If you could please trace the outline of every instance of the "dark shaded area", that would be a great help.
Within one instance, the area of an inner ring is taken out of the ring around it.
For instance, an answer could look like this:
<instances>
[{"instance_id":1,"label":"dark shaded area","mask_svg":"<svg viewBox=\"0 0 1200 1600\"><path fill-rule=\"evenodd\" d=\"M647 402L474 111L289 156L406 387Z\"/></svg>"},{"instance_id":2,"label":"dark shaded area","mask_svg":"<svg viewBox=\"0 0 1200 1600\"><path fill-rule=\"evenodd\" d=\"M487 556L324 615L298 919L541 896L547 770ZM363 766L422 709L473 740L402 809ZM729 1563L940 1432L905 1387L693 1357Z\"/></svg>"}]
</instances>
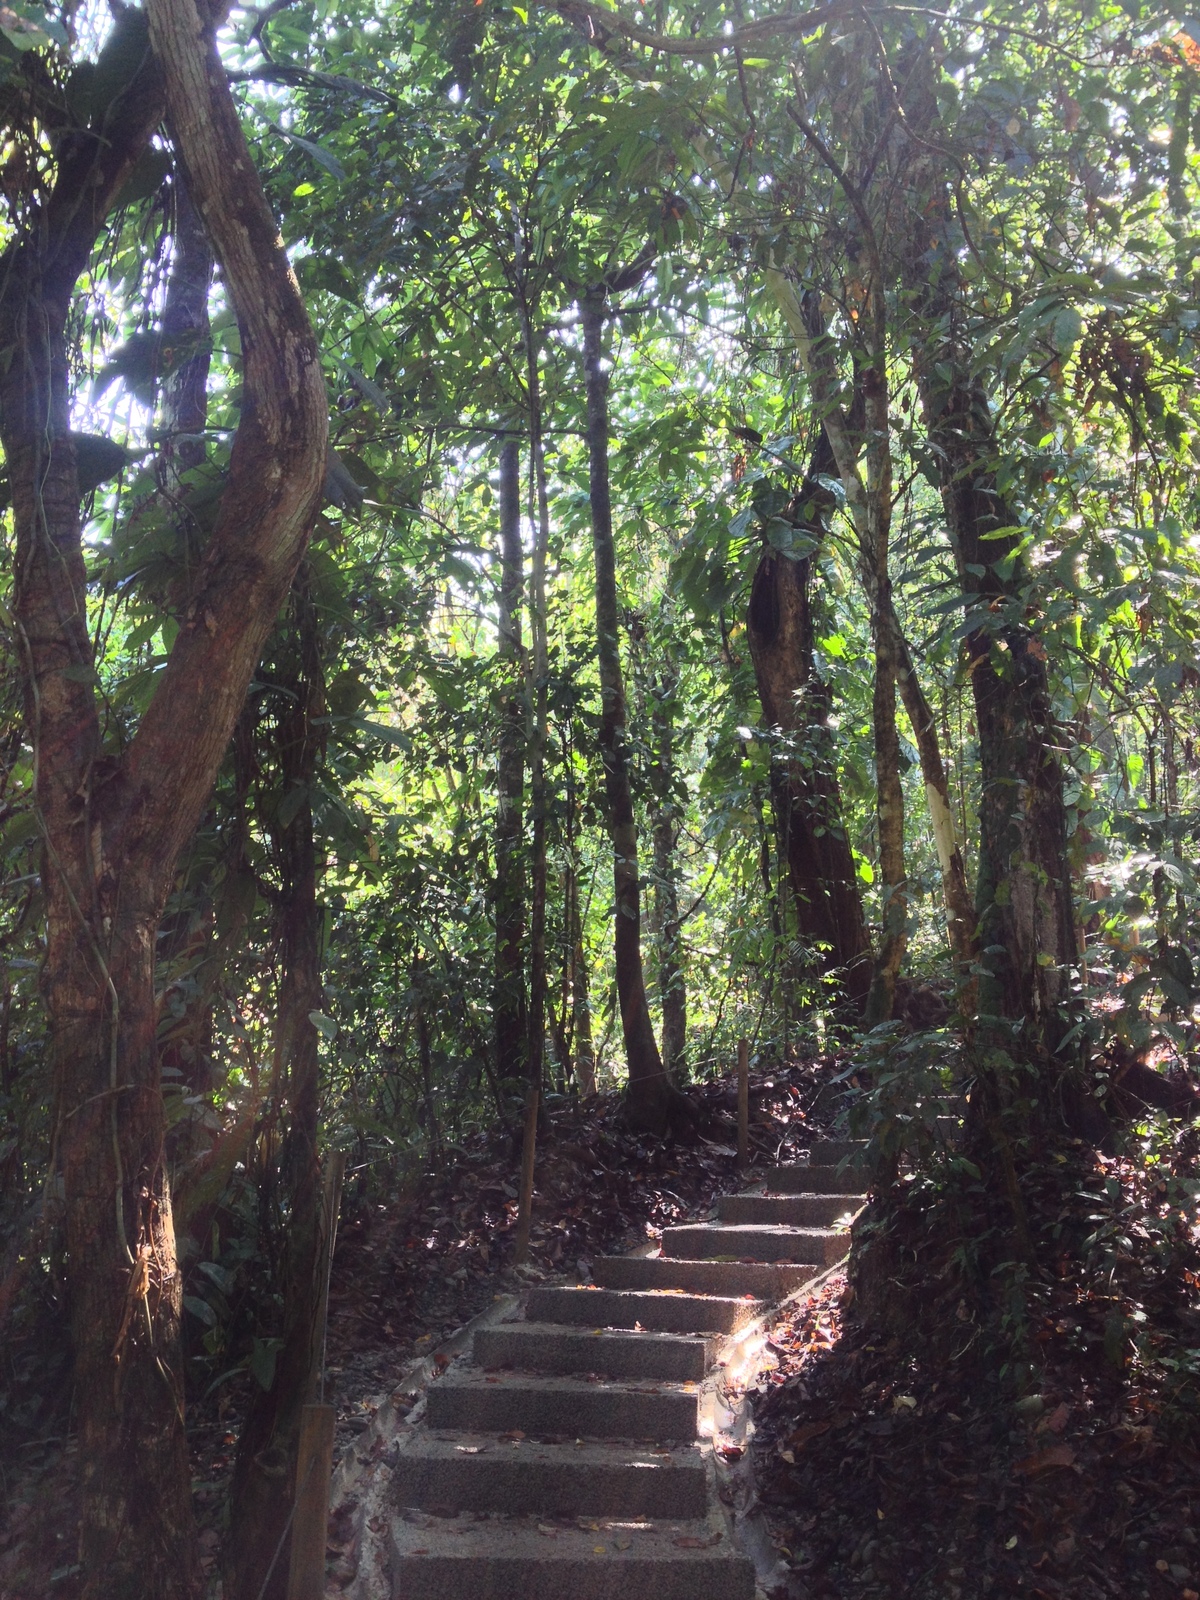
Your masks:
<instances>
[{"instance_id":1,"label":"dark shaded area","mask_svg":"<svg viewBox=\"0 0 1200 1600\"><path fill-rule=\"evenodd\" d=\"M899 1232L886 1259L907 1261L906 1281L892 1286L886 1323L875 1314L883 1286L872 1284L869 1243L857 1261L856 1291L839 1278L775 1330L771 1347L779 1361L755 1395L755 1461L760 1497L790 1572L774 1591L775 1600L1016 1596L1177 1600L1200 1587L1200 1395L1195 1348L1200 1306L1194 1203L1188 1200L1190 1135L1165 1166L1079 1157L1074 1183L1043 1182L1029 1198L1042 1267L1028 1277L955 1254L966 1205L974 1208L981 1236L994 1244L1004 1225L986 1196L944 1196L938 1210L914 1194L871 1219Z\"/></svg>"}]
</instances>

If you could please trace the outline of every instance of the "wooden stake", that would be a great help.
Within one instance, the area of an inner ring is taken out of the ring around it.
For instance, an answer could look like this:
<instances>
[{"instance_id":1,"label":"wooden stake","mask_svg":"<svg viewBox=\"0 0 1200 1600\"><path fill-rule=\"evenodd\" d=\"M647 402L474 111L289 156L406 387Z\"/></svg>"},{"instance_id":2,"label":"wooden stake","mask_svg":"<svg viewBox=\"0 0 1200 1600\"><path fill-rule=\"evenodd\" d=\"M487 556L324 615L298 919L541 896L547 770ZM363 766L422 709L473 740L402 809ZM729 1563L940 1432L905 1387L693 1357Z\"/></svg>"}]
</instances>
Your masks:
<instances>
[{"instance_id":1,"label":"wooden stake","mask_svg":"<svg viewBox=\"0 0 1200 1600\"><path fill-rule=\"evenodd\" d=\"M738 1044L738 1131L737 1158L739 1167L745 1168L749 1163L749 1104L748 1081L749 1049L747 1039L741 1038Z\"/></svg>"},{"instance_id":2,"label":"wooden stake","mask_svg":"<svg viewBox=\"0 0 1200 1600\"><path fill-rule=\"evenodd\" d=\"M335 1407L324 1404L309 1404L302 1408L299 1440L287 1600L324 1600L326 1581L325 1564L335 1418Z\"/></svg>"},{"instance_id":3,"label":"wooden stake","mask_svg":"<svg viewBox=\"0 0 1200 1600\"><path fill-rule=\"evenodd\" d=\"M318 1255L318 1271L320 1275L317 1288L316 1326L320 1331L319 1340L314 1345L307 1400L324 1400L325 1331L327 1322L328 1296L346 1162L346 1152L332 1151L327 1155L322 1187L321 1248Z\"/></svg>"},{"instance_id":4,"label":"wooden stake","mask_svg":"<svg viewBox=\"0 0 1200 1600\"><path fill-rule=\"evenodd\" d=\"M513 1264L520 1265L528 1260L531 1226L539 1100L538 1086L531 1083L527 1091L523 1139L518 1218Z\"/></svg>"}]
</instances>

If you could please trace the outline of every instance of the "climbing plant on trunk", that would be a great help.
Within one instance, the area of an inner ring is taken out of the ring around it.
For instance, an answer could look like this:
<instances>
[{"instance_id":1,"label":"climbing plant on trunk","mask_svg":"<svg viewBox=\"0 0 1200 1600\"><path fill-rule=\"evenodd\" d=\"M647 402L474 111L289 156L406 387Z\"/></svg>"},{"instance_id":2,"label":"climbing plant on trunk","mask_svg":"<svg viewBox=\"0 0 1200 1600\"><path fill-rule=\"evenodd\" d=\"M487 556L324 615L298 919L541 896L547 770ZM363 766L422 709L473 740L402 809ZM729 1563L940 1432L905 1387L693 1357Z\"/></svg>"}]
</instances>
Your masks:
<instances>
[{"instance_id":1,"label":"climbing plant on trunk","mask_svg":"<svg viewBox=\"0 0 1200 1600\"><path fill-rule=\"evenodd\" d=\"M183 1424L179 1275L163 1151L165 1126L159 1079L154 978L156 930L178 860L202 813L264 639L285 596L317 508L325 459L326 403L315 341L253 165L215 48L213 24L190 0L151 0L146 12L123 12L98 69L122 87L88 127L63 132L50 192L32 203L5 254L0 292L0 343L16 353L0 380L0 419L16 525L15 623L20 642L28 732L37 765L36 806L43 842L47 953L44 978L63 1192L83 1483L80 1555L84 1595L120 1600L193 1596L199 1585ZM73 294L106 219L166 109L174 143L238 316L243 352L242 413L221 508L155 695L125 749L110 749L103 737L89 629L76 458L71 432L66 330Z\"/></svg>"},{"instance_id":2,"label":"climbing plant on trunk","mask_svg":"<svg viewBox=\"0 0 1200 1600\"><path fill-rule=\"evenodd\" d=\"M814 660L817 555L824 538L833 496L818 481L836 467L822 428L806 478L790 509L791 549L785 552L765 543L752 580L746 628L766 728L779 731L782 747L772 760L771 791L780 848L787 867L797 930L807 946L822 951L821 962L860 1006L865 1002L871 974L871 951L858 888L855 864L843 818L830 728L831 696Z\"/></svg>"}]
</instances>

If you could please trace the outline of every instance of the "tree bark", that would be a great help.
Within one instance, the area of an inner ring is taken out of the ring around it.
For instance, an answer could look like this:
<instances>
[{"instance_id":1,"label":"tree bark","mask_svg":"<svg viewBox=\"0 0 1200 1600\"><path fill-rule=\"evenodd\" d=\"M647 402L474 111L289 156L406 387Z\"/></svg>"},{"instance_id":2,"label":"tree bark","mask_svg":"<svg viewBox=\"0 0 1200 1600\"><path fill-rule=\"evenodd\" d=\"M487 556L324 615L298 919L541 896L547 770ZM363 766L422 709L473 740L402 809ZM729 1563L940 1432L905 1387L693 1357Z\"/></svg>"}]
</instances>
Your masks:
<instances>
[{"instance_id":1,"label":"tree bark","mask_svg":"<svg viewBox=\"0 0 1200 1600\"><path fill-rule=\"evenodd\" d=\"M960 1008L966 1015L974 1010L974 981L970 974L977 951L976 920L967 881L965 866L953 814L948 780L937 733L935 715L922 688L894 606L891 610L898 689L916 739L947 910L947 931L958 979Z\"/></svg>"},{"instance_id":2,"label":"tree bark","mask_svg":"<svg viewBox=\"0 0 1200 1600\"><path fill-rule=\"evenodd\" d=\"M882 891L880 940L863 1020L869 1028L891 1019L895 988L907 943L907 910L904 805L896 711L898 666L895 631L889 623L892 602L886 542L877 550L870 594L875 668L872 703L876 778L878 843Z\"/></svg>"},{"instance_id":3,"label":"tree bark","mask_svg":"<svg viewBox=\"0 0 1200 1600\"><path fill-rule=\"evenodd\" d=\"M47 951L43 977L63 1188L82 1474L81 1562L86 1600L190 1600L200 1585L183 1423L179 1276L163 1151L165 1131L155 1027L154 958L157 927L179 855L198 823L263 641L290 582L320 498L327 413L316 346L245 143L210 31L205 39L192 0L150 0L146 13L129 8L116 21L97 75L135 61L98 128L60 143L54 187L5 251L0 278L0 344L15 353L0 379L0 426L12 492L16 534L14 606L43 840ZM243 406L225 498L168 664L133 740L119 757L102 748L89 630L65 333L74 290L108 213L163 113L163 82L175 137L239 317L245 358Z\"/></svg>"},{"instance_id":4,"label":"tree bark","mask_svg":"<svg viewBox=\"0 0 1200 1600\"><path fill-rule=\"evenodd\" d=\"M176 492L183 473L203 463L206 453L207 387L212 351L208 302L214 270L213 251L191 197L185 177L179 172L173 182L174 217L172 262L163 312L161 358L162 373L161 438L158 467L163 488Z\"/></svg>"},{"instance_id":5,"label":"tree bark","mask_svg":"<svg viewBox=\"0 0 1200 1600\"><path fill-rule=\"evenodd\" d=\"M912 340L914 371L962 589L967 625L965 650L972 681L981 764L980 847L976 902L979 929L978 1046L983 1069L979 1116L994 1112L1016 1091L1001 1065L1006 1057L1030 1058L1043 1068L1036 1119L1049 1123L1070 1119L1081 1104L1071 1056L1057 1054L1074 1022L1073 975L1077 962L1060 739L1053 712L1044 649L1030 620L1025 595L1029 577L1020 556L1015 517L996 486L995 467L998 449L990 408L972 363L967 309L952 236L953 201L940 173L930 173L926 146L913 152L913 184L909 199L910 231L903 268L920 332ZM936 101L926 60L908 74L907 118L912 131L938 137Z\"/></svg>"},{"instance_id":6,"label":"tree bark","mask_svg":"<svg viewBox=\"0 0 1200 1600\"><path fill-rule=\"evenodd\" d=\"M674 741L675 703L680 675L668 652L659 680L650 684L651 763L649 777L653 801L652 834L654 858L655 917L659 944L659 989L662 1019L662 1056L664 1068L673 1082L682 1082L686 1072L687 1001L686 975L683 968L678 876L676 853L680 826Z\"/></svg>"},{"instance_id":7,"label":"tree bark","mask_svg":"<svg viewBox=\"0 0 1200 1600\"><path fill-rule=\"evenodd\" d=\"M498 1075L502 1081L517 1087L525 1078L527 1012L524 954L526 877L523 846L523 813L526 716L522 701L522 637L521 610L524 581L520 523L519 455L516 442L504 445L500 460L501 575L498 620L500 669L502 674L495 830L495 955L493 1007Z\"/></svg>"},{"instance_id":8,"label":"tree bark","mask_svg":"<svg viewBox=\"0 0 1200 1600\"><path fill-rule=\"evenodd\" d=\"M595 1050L593 1042L589 976L584 938L585 917L580 898L579 804L571 746L564 737L563 761L566 786L564 905L564 1010L570 1009L571 1069L580 1094L591 1095L597 1091Z\"/></svg>"},{"instance_id":9,"label":"tree bark","mask_svg":"<svg viewBox=\"0 0 1200 1600\"><path fill-rule=\"evenodd\" d=\"M304 568L293 589L292 645L297 669L279 684L278 767L282 799L304 792L291 821L274 829L281 888L277 919L280 980L277 1008L275 1077L286 1107L286 1128L280 1159L280 1184L287 1220L282 1255L283 1314L277 1332L282 1340L270 1388L255 1388L239 1440L231 1500L231 1527L226 1549L226 1588L232 1600L258 1600L290 1512L302 1407L312 1399L322 1334L316 1320L322 1285L321 1168L317 1148L320 1099L319 1036L310 1016L323 1009L318 868L310 795L317 768L326 708L318 622ZM288 1569L288 1543L285 1539L266 1590L266 1600L282 1600Z\"/></svg>"},{"instance_id":10,"label":"tree bark","mask_svg":"<svg viewBox=\"0 0 1200 1600\"><path fill-rule=\"evenodd\" d=\"M851 848L844 827L829 725L830 695L816 668L814 654L815 627L812 590L816 551L794 559L765 547L753 580L747 616L747 633L765 725L781 730L787 753L772 760L771 795L779 838L787 868L801 940L820 951L823 970L837 974L846 993L859 1007L865 1003L871 975L871 953ZM797 529L809 534L818 548L825 536L830 497L816 479L835 465L823 430L796 505Z\"/></svg>"},{"instance_id":11,"label":"tree bark","mask_svg":"<svg viewBox=\"0 0 1200 1600\"><path fill-rule=\"evenodd\" d=\"M640 939L640 890L637 831L632 797L626 731L626 700L620 656L616 572L608 466L608 377L604 366L603 341L606 296L603 290L588 290L580 300L583 327L591 515L595 569L597 645L601 696L599 740L605 775L606 818L613 846L616 981L628 1070L627 1111L631 1124L657 1134L666 1131L678 1095L663 1066L647 1003Z\"/></svg>"}]
</instances>

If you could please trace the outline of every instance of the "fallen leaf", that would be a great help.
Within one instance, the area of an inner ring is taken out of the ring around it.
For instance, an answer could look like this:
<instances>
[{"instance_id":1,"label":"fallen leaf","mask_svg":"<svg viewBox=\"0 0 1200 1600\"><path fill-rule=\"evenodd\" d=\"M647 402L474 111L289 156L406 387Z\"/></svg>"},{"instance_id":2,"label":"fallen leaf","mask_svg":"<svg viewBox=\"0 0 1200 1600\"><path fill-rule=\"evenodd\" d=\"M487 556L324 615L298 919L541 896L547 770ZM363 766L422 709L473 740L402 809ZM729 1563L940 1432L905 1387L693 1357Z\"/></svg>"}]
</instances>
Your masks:
<instances>
[{"instance_id":1,"label":"fallen leaf","mask_svg":"<svg viewBox=\"0 0 1200 1600\"><path fill-rule=\"evenodd\" d=\"M830 1420L809 1423L794 1431L784 1442L785 1448L790 1451L795 1451L803 1447L806 1443L830 1430L833 1424Z\"/></svg>"},{"instance_id":2,"label":"fallen leaf","mask_svg":"<svg viewBox=\"0 0 1200 1600\"><path fill-rule=\"evenodd\" d=\"M1059 1444L1034 1453L1016 1463L1014 1471L1026 1476L1035 1476L1054 1468L1068 1468L1074 1465L1075 1453L1071 1445Z\"/></svg>"},{"instance_id":3,"label":"fallen leaf","mask_svg":"<svg viewBox=\"0 0 1200 1600\"><path fill-rule=\"evenodd\" d=\"M1056 1435L1061 1434L1065 1428L1070 1414L1070 1408L1064 1401L1056 1407L1044 1421L1043 1426Z\"/></svg>"},{"instance_id":4,"label":"fallen leaf","mask_svg":"<svg viewBox=\"0 0 1200 1600\"><path fill-rule=\"evenodd\" d=\"M716 1531L707 1538L703 1538L692 1536L686 1536L676 1537L672 1542L676 1547L688 1549L698 1549L711 1548L721 1541L722 1535L720 1531Z\"/></svg>"}]
</instances>

